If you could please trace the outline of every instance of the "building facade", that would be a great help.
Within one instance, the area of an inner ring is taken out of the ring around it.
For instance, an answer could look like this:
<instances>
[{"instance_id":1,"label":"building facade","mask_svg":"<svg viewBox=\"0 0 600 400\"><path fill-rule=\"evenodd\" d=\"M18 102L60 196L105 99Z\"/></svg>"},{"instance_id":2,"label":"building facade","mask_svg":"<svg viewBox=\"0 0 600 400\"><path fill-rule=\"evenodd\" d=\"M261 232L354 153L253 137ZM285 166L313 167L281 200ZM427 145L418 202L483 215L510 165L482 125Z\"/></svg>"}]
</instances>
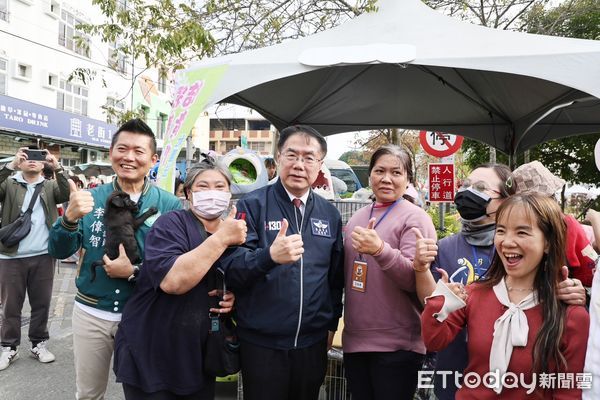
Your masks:
<instances>
[{"instance_id":1,"label":"building facade","mask_svg":"<svg viewBox=\"0 0 600 400\"><path fill-rule=\"evenodd\" d=\"M146 69L141 61L130 59L117 51L114 44L102 43L99 38L91 38L77 28L77 24L101 21L103 17L91 0L0 0L0 157L13 156L22 145L36 144L41 148L46 148L61 160L64 166L69 167L81 163L105 160L113 133L117 128L115 118L107 115L106 106L119 110L140 110L149 126L154 130L161 146L170 110L172 84L167 70ZM92 79L69 79L77 69L89 71ZM118 0L119 7L126 7L126 0Z\"/></svg>"},{"instance_id":2,"label":"building facade","mask_svg":"<svg viewBox=\"0 0 600 400\"><path fill-rule=\"evenodd\" d=\"M277 135L277 130L269 121L253 110L231 105L223 105L211 109L204 114L200 119L205 121L198 124L209 130L209 148L222 155L238 147L244 147L255 151L262 156L268 156L275 153L275 146Z\"/></svg>"}]
</instances>

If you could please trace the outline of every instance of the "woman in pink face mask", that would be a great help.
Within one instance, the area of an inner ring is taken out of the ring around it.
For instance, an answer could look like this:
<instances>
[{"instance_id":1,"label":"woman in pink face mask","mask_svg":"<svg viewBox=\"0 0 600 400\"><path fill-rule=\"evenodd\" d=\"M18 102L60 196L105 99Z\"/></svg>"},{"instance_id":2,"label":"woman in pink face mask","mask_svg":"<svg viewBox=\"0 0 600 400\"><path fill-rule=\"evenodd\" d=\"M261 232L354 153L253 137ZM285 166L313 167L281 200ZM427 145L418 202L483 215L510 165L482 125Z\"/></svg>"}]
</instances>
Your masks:
<instances>
[{"instance_id":1,"label":"woman in pink face mask","mask_svg":"<svg viewBox=\"0 0 600 400\"><path fill-rule=\"evenodd\" d=\"M236 209L226 214L231 197L229 171L212 162L204 161L188 169L184 191L190 205L190 210L178 210L163 215L156 221L146 237L144 263L138 276L134 293L125 307L116 337L114 370L118 381L122 382L126 399L165 399L191 398L201 400L214 398L215 378L204 371L203 364L206 340L210 326L209 311L215 315L230 313L235 299L232 293L212 290L222 285L223 275L219 269L221 256L228 248L246 242L246 221L235 219Z\"/></svg>"}]
</instances>

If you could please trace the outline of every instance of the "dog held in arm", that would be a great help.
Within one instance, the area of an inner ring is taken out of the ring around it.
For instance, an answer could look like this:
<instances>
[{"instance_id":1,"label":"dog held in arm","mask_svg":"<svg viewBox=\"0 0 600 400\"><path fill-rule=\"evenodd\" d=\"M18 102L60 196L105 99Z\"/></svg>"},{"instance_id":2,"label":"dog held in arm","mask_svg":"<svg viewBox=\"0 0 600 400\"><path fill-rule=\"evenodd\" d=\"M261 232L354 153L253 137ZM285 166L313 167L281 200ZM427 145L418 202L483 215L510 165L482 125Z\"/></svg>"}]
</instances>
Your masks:
<instances>
[{"instance_id":1,"label":"dog held in arm","mask_svg":"<svg viewBox=\"0 0 600 400\"><path fill-rule=\"evenodd\" d=\"M128 193L116 189L107 199L104 215L105 236L105 253L112 261L119 256L119 244L123 244L128 258L132 264L138 264L141 260L138 247L135 237L135 231L150 217L158 212L157 207L151 207L136 219L135 215L138 211L138 205L132 201ZM91 281L96 280L96 267L104 265L102 260L92 262Z\"/></svg>"}]
</instances>

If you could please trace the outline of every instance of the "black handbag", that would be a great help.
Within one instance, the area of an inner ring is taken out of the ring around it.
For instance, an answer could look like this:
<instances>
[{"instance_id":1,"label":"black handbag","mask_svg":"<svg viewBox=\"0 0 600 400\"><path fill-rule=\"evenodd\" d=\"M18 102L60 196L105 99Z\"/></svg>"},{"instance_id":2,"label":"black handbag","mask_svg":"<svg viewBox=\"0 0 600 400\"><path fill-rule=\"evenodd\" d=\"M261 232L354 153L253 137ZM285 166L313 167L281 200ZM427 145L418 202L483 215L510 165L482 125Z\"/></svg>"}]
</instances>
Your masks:
<instances>
[{"instance_id":1,"label":"black handbag","mask_svg":"<svg viewBox=\"0 0 600 400\"><path fill-rule=\"evenodd\" d=\"M22 239L28 235L31 230L32 223L31 222L31 218L32 210L39 194L43 186L43 182L36 185L35 189L26 212L21 212L19 216L16 220L0 229L0 242L7 247L12 247L18 244Z\"/></svg>"},{"instance_id":2,"label":"black handbag","mask_svg":"<svg viewBox=\"0 0 600 400\"><path fill-rule=\"evenodd\" d=\"M214 314L207 310L209 318L209 326L204 355L203 360L203 368L205 373L210 376L224 377L238 373L240 371L239 350L239 343L236 331L236 326L230 314ZM206 275L208 291L219 290L223 295L226 291L223 271L213 266ZM218 304L223 296L211 296L209 299L209 308L219 308ZM202 239L206 239L207 235L203 225L192 213L194 219L198 225Z\"/></svg>"},{"instance_id":3,"label":"black handbag","mask_svg":"<svg viewBox=\"0 0 600 400\"><path fill-rule=\"evenodd\" d=\"M239 343L236 332L236 325L230 315L214 314L209 312L209 327L204 356L204 369L205 373L212 376L223 377L234 374L240 371L239 350ZM215 275L223 280L222 287L219 283L213 286L209 286L209 291L215 288L224 292L226 288L223 279L222 271L213 267L209 272L209 274ZM210 298L209 303L214 303L211 308L219 308L218 303L220 296ZM219 278L216 279L217 283Z\"/></svg>"}]
</instances>

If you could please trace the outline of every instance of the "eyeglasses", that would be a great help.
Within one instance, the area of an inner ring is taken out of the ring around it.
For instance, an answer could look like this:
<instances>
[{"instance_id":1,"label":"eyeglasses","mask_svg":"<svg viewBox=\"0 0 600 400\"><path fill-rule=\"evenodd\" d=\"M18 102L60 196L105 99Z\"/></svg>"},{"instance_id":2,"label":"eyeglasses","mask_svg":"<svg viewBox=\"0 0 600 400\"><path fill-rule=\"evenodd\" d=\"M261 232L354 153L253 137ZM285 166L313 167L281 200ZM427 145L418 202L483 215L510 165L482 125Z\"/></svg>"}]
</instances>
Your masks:
<instances>
[{"instance_id":1,"label":"eyeglasses","mask_svg":"<svg viewBox=\"0 0 600 400\"><path fill-rule=\"evenodd\" d=\"M471 187L479 192L483 192L488 191L495 193L501 196L503 195L500 191L490 188L484 181L472 182L468 179L465 179L462 183L461 188L464 189Z\"/></svg>"},{"instance_id":2,"label":"eyeglasses","mask_svg":"<svg viewBox=\"0 0 600 400\"><path fill-rule=\"evenodd\" d=\"M310 167L318 164L322 160L313 155L309 155L301 156L294 152L286 152L282 154L282 158L285 162L289 164L293 164L299 161L305 165Z\"/></svg>"}]
</instances>

